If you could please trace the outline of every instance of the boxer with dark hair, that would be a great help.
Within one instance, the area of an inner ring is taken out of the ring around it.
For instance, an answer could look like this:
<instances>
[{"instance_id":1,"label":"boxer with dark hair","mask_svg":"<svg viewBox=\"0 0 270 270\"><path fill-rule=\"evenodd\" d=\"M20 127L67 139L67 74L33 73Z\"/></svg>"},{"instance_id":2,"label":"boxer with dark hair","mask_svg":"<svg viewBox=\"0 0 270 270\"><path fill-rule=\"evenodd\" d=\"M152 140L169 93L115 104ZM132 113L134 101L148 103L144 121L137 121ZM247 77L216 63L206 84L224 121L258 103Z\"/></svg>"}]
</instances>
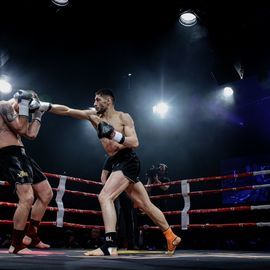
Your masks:
<instances>
[{"instance_id":1,"label":"boxer with dark hair","mask_svg":"<svg viewBox=\"0 0 270 270\"><path fill-rule=\"evenodd\" d=\"M38 236L38 226L53 195L52 190L45 176L36 162L27 155L21 139L22 136L32 140L38 135L41 123L41 118L44 112L38 109L39 106L34 109L31 122L29 122L29 110L30 104L37 95L32 91L20 90L15 93L13 98L7 101L0 100L0 179L7 180L14 188L19 200L13 218L13 232L11 245L9 249L9 253L28 254L32 252L26 246L30 245L39 248L48 248L49 246L41 241ZM25 236L24 233L28 217L31 211L31 219ZM37 200L34 201L35 195Z\"/></svg>"},{"instance_id":2,"label":"boxer with dark hair","mask_svg":"<svg viewBox=\"0 0 270 270\"><path fill-rule=\"evenodd\" d=\"M109 177L105 183L99 195L99 200L102 212L105 229L105 244L99 248L84 254L89 256L118 255L117 250L116 227L117 218L114 205L114 201L124 190L138 207L144 211L163 232L167 240L167 251L169 255L173 254L177 246L182 239L173 233L163 213L151 202L147 193L142 183L137 179L140 171L140 161L133 149L138 147L139 143L135 129L133 120L129 114L115 110L114 105L115 101L115 97L110 89L101 89L96 92L94 104L95 109L83 110L73 109L63 105L53 104L50 112L61 115L73 117L79 119L89 120L97 131L99 139L110 159L112 163L112 171Z\"/></svg>"}]
</instances>

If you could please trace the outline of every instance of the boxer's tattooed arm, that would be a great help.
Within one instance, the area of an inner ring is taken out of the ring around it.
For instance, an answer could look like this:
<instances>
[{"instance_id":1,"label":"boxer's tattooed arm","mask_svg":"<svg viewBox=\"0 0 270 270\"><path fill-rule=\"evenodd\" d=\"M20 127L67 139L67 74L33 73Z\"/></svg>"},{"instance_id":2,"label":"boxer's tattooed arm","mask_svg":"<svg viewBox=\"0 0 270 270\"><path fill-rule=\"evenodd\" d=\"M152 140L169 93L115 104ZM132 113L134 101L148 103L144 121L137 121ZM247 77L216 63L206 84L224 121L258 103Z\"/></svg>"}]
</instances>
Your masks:
<instances>
[{"instance_id":1,"label":"boxer's tattooed arm","mask_svg":"<svg viewBox=\"0 0 270 270\"><path fill-rule=\"evenodd\" d=\"M16 119L17 115L17 114L14 110L10 104L4 104L0 105L0 113L4 118L5 119L9 122L11 122Z\"/></svg>"}]
</instances>

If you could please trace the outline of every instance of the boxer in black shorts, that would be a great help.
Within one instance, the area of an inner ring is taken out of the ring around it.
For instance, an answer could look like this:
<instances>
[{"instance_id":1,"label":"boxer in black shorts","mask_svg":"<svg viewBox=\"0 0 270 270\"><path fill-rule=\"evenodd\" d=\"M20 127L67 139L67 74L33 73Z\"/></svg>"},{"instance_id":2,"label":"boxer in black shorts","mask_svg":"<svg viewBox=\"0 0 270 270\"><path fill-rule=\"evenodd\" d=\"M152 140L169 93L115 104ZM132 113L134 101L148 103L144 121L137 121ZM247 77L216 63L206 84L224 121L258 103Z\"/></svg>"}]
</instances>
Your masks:
<instances>
[{"instance_id":1,"label":"boxer in black shorts","mask_svg":"<svg viewBox=\"0 0 270 270\"><path fill-rule=\"evenodd\" d=\"M124 112L116 111L114 107L115 99L114 95L110 89L101 89L96 92L94 105L94 109L83 110L73 109L63 105L53 104L50 112L60 115L68 116L76 118L90 121L97 131L101 143L107 153L113 161L113 170L103 187L99 195L99 200L102 212L105 229L105 244L99 248L85 253L88 256L118 255L117 251L116 230L117 217L114 205L114 201L124 190L138 207L144 211L163 232L167 240L168 254L173 254L177 246L182 239L173 233L163 213L151 202L147 193L142 183L136 180L139 173L139 162L133 150L139 146L139 144L133 120L129 114Z\"/></svg>"},{"instance_id":2,"label":"boxer in black shorts","mask_svg":"<svg viewBox=\"0 0 270 270\"><path fill-rule=\"evenodd\" d=\"M118 241L119 246L123 248L134 249L138 249L136 240L138 236L137 227L136 229L137 219L137 214L132 201L125 192L122 192L114 202L117 215ZM101 174L101 182L105 184L110 175L113 171L121 170L127 179L135 183L139 181L138 172L140 167L140 163L138 158L134 151L128 148L121 150L113 157L107 157L104 163L103 168Z\"/></svg>"},{"instance_id":3,"label":"boxer in black shorts","mask_svg":"<svg viewBox=\"0 0 270 270\"><path fill-rule=\"evenodd\" d=\"M37 136L39 131L43 112L37 108L32 115L31 122L29 122L29 109L31 104L37 96L31 91L19 90L12 99L5 101L0 101L0 179L11 183L19 199L13 218L13 229L11 245L9 249L9 253L22 254L31 254L31 250L26 247L30 245L39 248L48 248L49 246L41 241L38 236L38 227L40 222L53 195L51 187L48 181L35 161L28 156L25 152L24 146L20 137L25 137L32 140ZM24 232L30 211L31 213L29 225L25 236Z\"/></svg>"},{"instance_id":4,"label":"boxer in black shorts","mask_svg":"<svg viewBox=\"0 0 270 270\"><path fill-rule=\"evenodd\" d=\"M6 179L15 188L16 184L36 184L41 182L47 179L45 175L43 174L41 169L37 163L31 158L26 154L24 147L20 146L13 145L0 148L0 179Z\"/></svg>"},{"instance_id":5,"label":"boxer in black shorts","mask_svg":"<svg viewBox=\"0 0 270 270\"><path fill-rule=\"evenodd\" d=\"M128 148L123 148L125 149L120 150L113 156L109 158L112 166L111 171L112 172L118 171L122 171L125 177L130 181L134 183L137 183L140 170L140 163L139 159L136 154L132 149Z\"/></svg>"}]
</instances>

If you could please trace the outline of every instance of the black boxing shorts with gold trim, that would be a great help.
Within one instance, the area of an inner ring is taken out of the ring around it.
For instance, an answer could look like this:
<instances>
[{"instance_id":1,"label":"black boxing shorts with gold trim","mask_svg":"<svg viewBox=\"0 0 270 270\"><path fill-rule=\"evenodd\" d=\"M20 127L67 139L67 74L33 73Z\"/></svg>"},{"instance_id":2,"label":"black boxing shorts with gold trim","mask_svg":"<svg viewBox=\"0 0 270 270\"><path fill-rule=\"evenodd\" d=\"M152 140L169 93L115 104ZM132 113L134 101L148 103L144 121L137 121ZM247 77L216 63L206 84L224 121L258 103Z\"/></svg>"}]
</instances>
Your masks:
<instances>
[{"instance_id":1,"label":"black boxing shorts with gold trim","mask_svg":"<svg viewBox=\"0 0 270 270\"><path fill-rule=\"evenodd\" d=\"M41 169L36 162L25 153L24 147L11 145L13 146L8 146L0 149L0 179L3 181L8 181L11 185L20 184L35 184L43 181L47 179L45 175L43 174Z\"/></svg>"}]
</instances>

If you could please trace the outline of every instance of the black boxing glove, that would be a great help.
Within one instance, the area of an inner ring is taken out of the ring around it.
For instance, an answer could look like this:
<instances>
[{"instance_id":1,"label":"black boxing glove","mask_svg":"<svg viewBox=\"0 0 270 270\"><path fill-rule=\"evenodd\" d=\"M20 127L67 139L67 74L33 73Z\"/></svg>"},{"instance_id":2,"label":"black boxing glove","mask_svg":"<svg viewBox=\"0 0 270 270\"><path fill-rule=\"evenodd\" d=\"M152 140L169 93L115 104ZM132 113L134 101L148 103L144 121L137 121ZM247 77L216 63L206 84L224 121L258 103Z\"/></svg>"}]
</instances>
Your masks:
<instances>
[{"instance_id":1,"label":"black boxing glove","mask_svg":"<svg viewBox=\"0 0 270 270\"><path fill-rule=\"evenodd\" d=\"M13 98L17 100L19 105L19 115L25 116L28 117L29 115L29 105L33 98L33 91L27 90L18 90L13 96Z\"/></svg>"},{"instance_id":2,"label":"black boxing glove","mask_svg":"<svg viewBox=\"0 0 270 270\"><path fill-rule=\"evenodd\" d=\"M98 134L99 139L104 138L112 139L121 144L123 144L125 140L125 136L121 133L115 130L114 127L104 121L99 123L97 128Z\"/></svg>"}]
</instances>

